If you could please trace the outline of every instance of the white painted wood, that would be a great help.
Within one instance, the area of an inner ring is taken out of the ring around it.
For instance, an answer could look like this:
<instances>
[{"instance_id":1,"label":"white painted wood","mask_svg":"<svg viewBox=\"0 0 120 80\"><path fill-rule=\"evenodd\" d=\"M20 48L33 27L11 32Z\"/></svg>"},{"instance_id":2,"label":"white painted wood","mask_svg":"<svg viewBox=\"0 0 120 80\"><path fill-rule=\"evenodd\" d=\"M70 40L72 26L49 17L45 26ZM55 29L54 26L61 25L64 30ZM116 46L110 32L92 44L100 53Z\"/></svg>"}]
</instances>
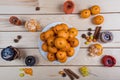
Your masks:
<instances>
[{"instance_id":1,"label":"white painted wood","mask_svg":"<svg viewBox=\"0 0 120 80\"><path fill-rule=\"evenodd\" d=\"M5 80L70 80L68 76L64 78L62 77L60 77L62 76L58 74L59 71L65 69L63 68L68 68L75 72L76 73L80 76L80 79L77 80L109 80L107 79L112 80L118 80L120 79L119 74L120 74L119 67L105 68L107 67L88 67L89 71L90 72L94 74L91 74L87 77L82 77L82 76L79 71L79 68L82 66L40 66L38 67L32 67L33 71L33 76L25 75L25 76L21 78L20 76L19 78L19 74L22 72L18 70L21 68L26 68L24 67L0 67L0 71L1 71L0 75L0 79ZM8 75L10 76L7 76Z\"/></svg>"},{"instance_id":2,"label":"white painted wood","mask_svg":"<svg viewBox=\"0 0 120 80\"><path fill-rule=\"evenodd\" d=\"M64 13L62 8L63 6L63 4L65 0L51 0L53 1L47 0L6 0L8 1L4 0L0 0L0 14L34 14L35 12L35 8L36 6L40 6L40 11L37 11L38 13L43 14L51 14ZM101 7L101 11L102 13L107 12L120 12L120 7L118 7L120 3L120 0L115 0L115 1L113 0L109 1L105 0L107 1L99 0L91 0L93 1L89 0L73 0L75 4L76 7L73 13L80 13L78 12L84 9L89 8L94 5L99 5Z\"/></svg>"},{"instance_id":3,"label":"white painted wood","mask_svg":"<svg viewBox=\"0 0 120 80\"><path fill-rule=\"evenodd\" d=\"M111 49L104 49L103 54L100 56L92 57L88 55L89 51L88 53L87 49L80 49L79 52L75 58L69 62L65 63L57 64L58 63L53 63L45 59L40 53L38 49L20 49L22 57L20 58L22 59L17 59L13 61L7 61L3 60L0 56L0 66L22 66L24 65L25 67L25 61L24 63L25 57L30 55L35 56L37 60L36 65L47 65L45 66L49 65L47 66L52 65L64 65L62 66L67 65L74 65L74 66L78 65L82 65L97 66L102 66L101 62L101 58L105 55L110 55L115 57L117 62L115 66L120 66L120 59L119 61L120 57L119 55L120 53L120 49L115 49L109 48ZM1 52L1 48L0 50Z\"/></svg>"},{"instance_id":4,"label":"white painted wood","mask_svg":"<svg viewBox=\"0 0 120 80\"><path fill-rule=\"evenodd\" d=\"M61 22L68 23L68 24L73 26L77 28L79 30L88 30L86 29L90 28L94 29L97 25L95 25L91 23L92 19L94 16L89 17L91 18L84 19L80 18L79 15L79 14L77 15L0 15L0 31L26 31L24 27L24 25L20 26L16 26L9 23L9 17L12 16L16 16L22 20L23 22L28 20L32 18L35 19L37 19L40 23L43 28L47 25L54 22ZM120 24L119 25L120 18L120 14L101 14L103 15L105 19L104 23L99 26L102 26L102 30L120 30L120 26L119 28Z\"/></svg>"},{"instance_id":5,"label":"white painted wood","mask_svg":"<svg viewBox=\"0 0 120 80\"><path fill-rule=\"evenodd\" d=\"M38 48L38 42L40 34L40 32L0 32L0 41L1 45L0 43L0 48L3 48L7 46L11 45L15 46L19 48ZM109 47L115 48L119 48L120 46L120 39L119 41L120 37L119 35L120 33L119 31L110 31L112 32L114 36L114 40L112 42L108 43L100 43L104 46L102 47L106 47L111 48ZM80 38L79 43L80 41L80 47L87 47L90 45L86 45L84 44L86 40L82 38ZM17 43L14 42L14 38L15 40L19 34L20 35L22 36L22 39ZM79 31L79 34L77 34L81 37L81 34L86 33L88 32L84 31ZM92 42L91 44L93 44Z\"/></svg>"}]
</instances>

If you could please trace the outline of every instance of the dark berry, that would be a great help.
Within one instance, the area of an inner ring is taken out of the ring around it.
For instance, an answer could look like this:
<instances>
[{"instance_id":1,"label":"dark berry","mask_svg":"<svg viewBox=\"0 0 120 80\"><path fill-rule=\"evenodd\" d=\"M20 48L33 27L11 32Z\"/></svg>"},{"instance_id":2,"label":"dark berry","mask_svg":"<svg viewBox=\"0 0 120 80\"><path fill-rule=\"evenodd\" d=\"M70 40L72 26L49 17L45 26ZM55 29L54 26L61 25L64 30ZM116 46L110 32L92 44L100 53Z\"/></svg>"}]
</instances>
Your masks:
<instances>
[{"instance_id":1,"label":"dark berry","mask_svg":"<svg viewBox=\"0 0 120 80\"><path fill-rule=\"evenodd\" d=\"M17 38L20 39L23 37L20 35L18 35Z\"/></svg>"},{"instance_id":2,"label":"dark berry","mask_svg":"<svg viewBox=\"0 0 120 80\"><path fill-rule=\"evenodd\" d=\"M90 32L88 32L87 35L90 36L93 34Z\"/></svg>"},{"instance_id":3,"label":"dark berry","mask_svg":"<svg viewBox=\"0 0 120 80\"><path fill-rule=\"evenodd\" d=\"M86 38L86 34L82 34L81 38L82 36L82 38Z\"/></svg>"},{"instance_id":4,"label":"dark berry","mask_svg":"<svg viewBox=\"0 0 120 80\"><path fill-rule=\"evenodd\" d=\"M92 29L90 28L88 28L88 31L92 31Z\"/></svg>"},{"instance_id":5,"label":"dark berry","mask_svg":"<svg viewBox=\"0 0 120 80\"><path fill-rule=\"evenodd\" d=\"M14 42L17 43L20 41L18 39L14 39Z\"/></svg>"},{"instance_id":6,"label":"dark berry","mask_svg":"<svg viewBox=\"0 0 120 80\"><path fill-rule=\"evenodd\" d=\"M36 11L40 10L40 7L36 7Z\"/></svg>"},{"instance_id":7,"label":"dark berry","mask_svg":"<svg viewBox=\"0 0 120 80\"><path fill-rule=\"evenodd\" d=\"M66 77L66 74L64 73L63 72L62 77Z\"/></svg>"}]
</instances>

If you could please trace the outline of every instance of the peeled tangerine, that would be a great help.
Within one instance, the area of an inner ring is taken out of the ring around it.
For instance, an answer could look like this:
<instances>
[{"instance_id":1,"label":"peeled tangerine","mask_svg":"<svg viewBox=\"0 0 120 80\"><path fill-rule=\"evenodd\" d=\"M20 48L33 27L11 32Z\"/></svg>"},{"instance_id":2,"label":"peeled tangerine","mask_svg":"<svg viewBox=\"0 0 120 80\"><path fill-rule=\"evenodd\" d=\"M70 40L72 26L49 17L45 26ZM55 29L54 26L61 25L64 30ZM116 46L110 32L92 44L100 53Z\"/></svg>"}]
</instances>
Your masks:
<instances>
[{"instance_id":1,"label":"peeled tangerine","mask_svg":"<svg viewBox=\"0 0 120 80\"><path fill-rule=\"evenodd\" d=\"M97 25L99 25L103 23L104 21L104 17L101 15L99 15L93 18L93 23Z\"/></svg>"},{"instance_id":2,"label":"peeled tangerine","mask_svg":"<svg viewBox=\"0 0 120 80\"><path fill-rule=\"evenodd\" d=\"M80 17L84 18L88 18L91 14L90 10L88 9L84 9L82 12L81 10Z\"/></svg>"},{"instance_id":3,"label":"peeled tangerine","mask_svg":"<svg viewBox=\"0 0 120 80\"><path fill-rule=\"evenodd\" d=\"M25 26L26 29L31 32L36 32L36 31L41 29L40 25L37 20L33 19L28 20L30 21L26 21Z\"/></svg>"},{"instance_id":4,"label":"peeled tangerine","mask_svg":"<svg viewBox=\"0 0 120 80\"><path fill-rule=\"evenodd\" d=\"M91 12L93 15L100 14L100 7L97 5L95 5L90 8Z\"/></svg>"},{"instance_id":5,"label":"peeled tangerine","mask_svg":"<svg viewBox=\"0 0 120 80\"><path fill-rule=\"evenodd\" d=\"M59 49L64 48L66 46L67 42L65 38L59 37L60 38L56 38L55 41L55 47L57 47Z\"/></svg>"}]
</instances>

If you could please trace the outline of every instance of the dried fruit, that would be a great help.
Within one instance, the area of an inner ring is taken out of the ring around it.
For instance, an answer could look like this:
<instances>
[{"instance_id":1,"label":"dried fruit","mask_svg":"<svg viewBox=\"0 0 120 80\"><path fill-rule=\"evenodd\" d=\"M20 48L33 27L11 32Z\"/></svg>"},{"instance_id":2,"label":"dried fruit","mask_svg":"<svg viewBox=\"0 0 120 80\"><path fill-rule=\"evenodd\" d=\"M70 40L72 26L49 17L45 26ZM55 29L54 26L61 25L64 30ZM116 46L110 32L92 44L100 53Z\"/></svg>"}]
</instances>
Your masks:
<instances>
[{"instance_id":1,"label":"dried fruit","mask_svg":"<svg viewBox=\"0 0 120 80\"><path fill-rule=\"evenodd\" d=\"M19 75L20 77L24 77L25 76L24 73L20 73Z\"/></svg>"},{"instance_id":2,"label":"dried fruit","mask_svg":"<svg viewBox=\"0 0 120 80\"><path fill-rule=\"evenodd\" d=\"M85 77L89 75L88 68L85 66L84 66L79 69L81 74L82 74L83 77Z\"/></svg>"},{"instance_id":3,"label":"dried fruit","mask_svg":"<svg viewBox=\"0 0 120 80\"><path fill-rule=\"evenodd\" d=\"M82 34L81 38L82 36L82 38L86 38L86 34Z\"/></svg>"},{"instance_id":4,"label":"dried fruit","mask_svg":"<svg viewBox=\"0 0 120 80\"><path fill-rule=\"evenodd\" d=\"M86 41L85 44L88 45L89 43L91 43Z\"/></svg>"}]
</instances>

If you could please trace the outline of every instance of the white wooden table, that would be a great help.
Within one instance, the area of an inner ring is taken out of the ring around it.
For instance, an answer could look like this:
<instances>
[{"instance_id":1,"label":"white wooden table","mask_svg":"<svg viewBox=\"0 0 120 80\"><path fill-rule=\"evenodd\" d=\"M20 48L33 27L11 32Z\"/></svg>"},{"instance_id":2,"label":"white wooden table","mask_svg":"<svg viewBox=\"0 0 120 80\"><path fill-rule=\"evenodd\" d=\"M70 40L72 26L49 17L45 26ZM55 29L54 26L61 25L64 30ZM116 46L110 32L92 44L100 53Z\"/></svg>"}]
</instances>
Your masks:
<instances>
[{"instance_id":1,"label":"white wooden table","mask_svg":"<svg viewBox=\"0 0 120 80\"><path fill-rule=\"evenodd\" d=\"M22 67L26 67L24 61L24 59L11 61L12 62L4 61L1 57L0 60L0 80L60 80L64 79L57 73L61 70L65 68L69 68L71 69L80 75L80 80L120 80L120 0L73 0L75 3L76 7L74 12L73 13L75 14L66 15L62 10L61 4L62 6L65 0L0 0L0 50L10 45L14 46L20 49L21 53L26 55L33 55L37 57L38 57L38 62L36 66L32 67L34 72L33 71L33 76L26 76L22 78L20 77L19 76L20 71L18 70ZM9 23L8 18L13 15L17 16L23 20L27 20L28 19L33 18L37 19L40 23L42 27L44 27L49 24L55 22L61 21L69 24L75 27L79 30L79 35L83 34L81 33L86 33L88 28L90 27L95 30L95 24L94 26L91 22L92 15L89 19L84 19L80 18L78 13L83 9L90 7L94 5L99 5L101 8L101 15L103 15L105 19L105 22L100 26L102 26L102 30L108 30L112 32L113 32L114 38L113 42L105 44L102 44L104 48L104 51L102 56L98 57L89 57L87 51L88 45L83 44L85 43L84 39L80 38L80 43L81 47L79 51L78 56L75 57L75 59L65 64L56 65L44 59L40 54L38 48L38 40L40 33L41 32L37 32L31 33L33 32L27 32L24 27L25 26L15 26ZM100 63L101 58L106 54L108 54L113 56L116 58L117 62L116 66L111 68L105 67ZM86 65L89 68L90 72L95 74L98 76L92 75L87 76L89 77L82 77L78 70L82 65ZM13 40L18 35L22 35L22 38L19 43L14 43ZM34 10L36 6L40 6L40 10L38 11ZM63 80L69 80L69 78L68 77Z\"/></svg>"}]
</instances>

